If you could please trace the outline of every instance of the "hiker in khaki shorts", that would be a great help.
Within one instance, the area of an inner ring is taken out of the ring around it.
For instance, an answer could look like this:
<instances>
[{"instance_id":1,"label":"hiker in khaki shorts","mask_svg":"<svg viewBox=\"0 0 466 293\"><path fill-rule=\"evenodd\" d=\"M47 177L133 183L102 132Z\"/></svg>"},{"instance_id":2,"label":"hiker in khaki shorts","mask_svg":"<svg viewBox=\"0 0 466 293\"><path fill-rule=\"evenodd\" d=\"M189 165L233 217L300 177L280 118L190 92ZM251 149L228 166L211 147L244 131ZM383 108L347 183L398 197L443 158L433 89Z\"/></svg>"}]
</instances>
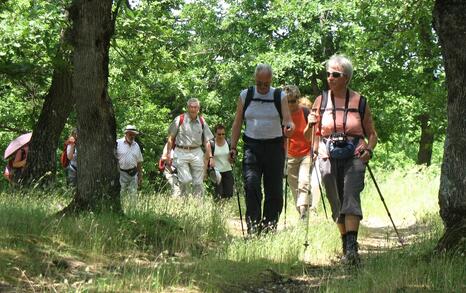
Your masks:
<instances>
[{"instance_id":1,"label":"hiker in khaki shorts","mask_svg":"<svg viewBox=\"0 0 466 293\"><path fill-rule=\"evenodd\" d=\"M181 192L182 197L191 194L198 196L202 196L203 192L203 183L205 168L204 157L204 153L200 146L205 145L206 155L209 161L209 165L213 167L214 163L209 140L213 139L213 135L203 117L199 115L200 105L199 99L194 98L190 98L187 103L188 111L176 117L168 128L167 152L174 147L173 163L176 165ZM171 161L169 153L165 153L163 158L166 158L166 165L171 165Z\"/></svg>"},{"instance_id":2,"label":"hiker in khaki shorts","mask_svg":"<svg viewBox=\"0 0 466 293\"><path fill-rule=\"evenodd\" d=\"M300 215L300 219L304 220L307 217L311 202L309 194L310 184L310 174L312 163L312 159L310 154L311 148L312 127L308 123L308 116L310 112L309 108L302 106L298 104L301 95L298 87L294 85L288 85L284 87L287 98L288 105L293 122L295 125L295 132L286 140L287 146L287 179L295 201L296 208Z\"/></svg>"}]
</instances>

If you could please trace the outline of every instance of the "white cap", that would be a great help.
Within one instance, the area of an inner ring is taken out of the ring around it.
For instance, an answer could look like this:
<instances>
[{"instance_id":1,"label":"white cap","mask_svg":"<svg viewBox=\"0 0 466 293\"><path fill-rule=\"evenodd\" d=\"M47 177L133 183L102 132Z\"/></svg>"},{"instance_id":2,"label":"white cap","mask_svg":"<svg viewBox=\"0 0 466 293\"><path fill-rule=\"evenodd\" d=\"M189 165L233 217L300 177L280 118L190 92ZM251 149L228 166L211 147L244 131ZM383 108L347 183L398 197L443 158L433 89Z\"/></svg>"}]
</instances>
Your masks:
<instances>
[{"instance_id":1,"label":"white cap","mask_svg":"<svg viewBox=\"0 0 466 293\"><path fill-rule=\"evenodd\" d=\"M139 134L139 132L136 127L137 126L131 125L127 125L124 130L124 133L131 132L136 133L134 134Z\"/></svg>"}]
</instances>

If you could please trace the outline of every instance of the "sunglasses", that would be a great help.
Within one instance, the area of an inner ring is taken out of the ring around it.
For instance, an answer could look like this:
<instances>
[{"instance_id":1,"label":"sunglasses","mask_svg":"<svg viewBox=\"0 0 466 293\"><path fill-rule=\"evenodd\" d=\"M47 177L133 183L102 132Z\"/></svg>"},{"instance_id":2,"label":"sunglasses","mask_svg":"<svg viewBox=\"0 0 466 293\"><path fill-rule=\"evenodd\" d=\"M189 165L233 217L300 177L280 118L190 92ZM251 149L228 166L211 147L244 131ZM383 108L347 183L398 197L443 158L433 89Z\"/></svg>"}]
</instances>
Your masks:
<instances>
[{"instance_id":1,"label":"sunglasses","mask_svg":"<svg viewBox=\"0 0 466 293\"><path fill-rule=\"evenodd\" d=\"M331 77L335 78L339 78L345 75L343 74L345 73L339 72L327 72L327 77L333 76Z\"/></svg>"},{"instance_id":2,"label":"sunglasses","mask_svg":"<svg viewBox=\"0 0 466 293\"><path fill-rule=\"evenodd\" d=\"M270 82L266 82L258 81L256 79L256 86L263 87L270 87Z\"/></svg>"},{"instance_id":3,"label":"sunglasses","mask_svg":"<svg viewBox=\"0 0 466 293\"><path fill-rule=\"evenodd\" d=\"M288 104L294 104L298 101L295 99L293 100L288 100Z\"/></svg>"},{"instance_id":4,"label":"sunglasses","mask_svg":"<svg viewBox=\"0 0 466 293\"><path fill-rule=\"evenodd\" d=\"M218 133L215 135L220 136L225 136L225 133Z\"/></svg>"}]
</instances>

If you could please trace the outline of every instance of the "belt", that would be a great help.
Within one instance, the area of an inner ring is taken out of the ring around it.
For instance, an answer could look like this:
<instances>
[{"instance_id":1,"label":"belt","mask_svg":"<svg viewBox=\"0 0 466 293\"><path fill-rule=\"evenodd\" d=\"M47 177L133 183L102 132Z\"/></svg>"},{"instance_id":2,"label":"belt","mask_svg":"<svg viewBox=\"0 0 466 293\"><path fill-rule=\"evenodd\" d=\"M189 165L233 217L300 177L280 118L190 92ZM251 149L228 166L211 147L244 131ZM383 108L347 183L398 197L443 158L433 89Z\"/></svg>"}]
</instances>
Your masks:
<instances>
[{"instance_id":1,"label":"belt","mask_svg":"<svg viewBox=\"0 0 466 293\"><path fill-rule=\"evenodd\" d=\"M122 171L126 173L130 176L135 176L138 172L138 171L137 167L135 167L131 169L120 169L120 171Z\"/></svg>"},{"instance_id":2,"label":"belt","mask_svg":"<svg viewBox=\"0 0 466 293\"><path fill-rule=\"evenodd\" d=\"M193 150L198 148L201 146L184 146L176 145L176 148L178 148L186 150Z\"/></svg>"},{"instance_id":3,"label":"belt","mask_svg":"<svg viewBox=\"0 0 466 293\"><path fill-rule=\"evenodd\" d=\"M284 138L282 137L283 136L269 139L257 139L251 138L243 134L243 141L247 143L257 143L261 144L266 143L276 144L277 143L281 144L284 142Z\"/></svg>"},{"instance_id":4,"label":"belt","mask_svg":"<svg viewBox=\"0 0 466 293\"><path fill-rule=\"evenodd\" d=\"M347 136L347 140L352 140L355 141L353 140L357 138L361 139L361 137L357 136ZM323 137L321 138L324 143L328 143L326 142L330 140L330 136L326 136L328 137Z\"/></svg>"}]
</instances>

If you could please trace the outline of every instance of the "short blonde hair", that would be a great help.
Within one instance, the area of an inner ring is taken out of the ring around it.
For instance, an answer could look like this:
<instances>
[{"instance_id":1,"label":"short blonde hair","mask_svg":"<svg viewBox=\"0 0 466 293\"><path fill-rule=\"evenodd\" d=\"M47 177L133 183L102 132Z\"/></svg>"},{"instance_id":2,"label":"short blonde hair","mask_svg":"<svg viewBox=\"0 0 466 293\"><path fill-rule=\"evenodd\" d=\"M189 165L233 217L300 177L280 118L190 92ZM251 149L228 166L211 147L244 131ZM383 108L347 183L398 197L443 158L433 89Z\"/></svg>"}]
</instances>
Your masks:
<instances>
[{"instance_id":1,"label":"short blonde hair","mask_svg":"<svg viewBox=\"0 0 466 293\"><path fill-rule=\"evenodd\" d=\"M309 98L308 96L304 96L302 97L298 100L298 104L300 105L308 108L311 109L313 104Z\"/></svg>"}]
</instances>

